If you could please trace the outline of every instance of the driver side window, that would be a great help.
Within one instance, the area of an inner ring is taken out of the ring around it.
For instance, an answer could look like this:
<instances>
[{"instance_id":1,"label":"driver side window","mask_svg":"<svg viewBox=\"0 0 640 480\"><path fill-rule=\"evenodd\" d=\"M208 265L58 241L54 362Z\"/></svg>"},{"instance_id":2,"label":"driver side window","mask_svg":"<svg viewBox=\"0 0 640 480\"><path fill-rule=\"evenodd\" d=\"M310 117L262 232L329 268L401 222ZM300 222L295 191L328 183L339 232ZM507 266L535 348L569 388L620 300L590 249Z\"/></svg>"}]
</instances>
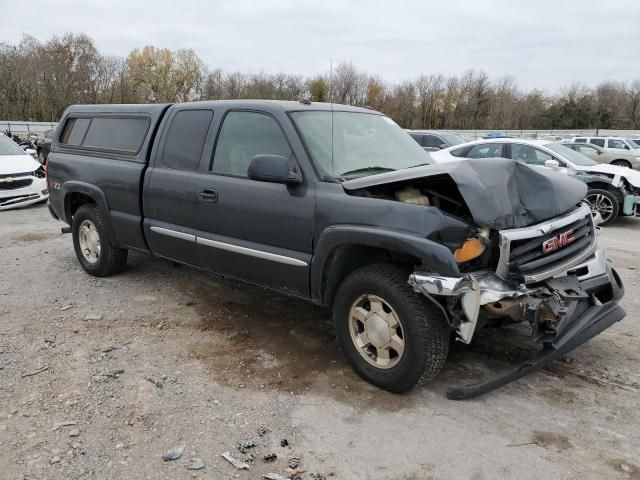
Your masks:
<instances>
[{"instance_id":1,"label":"driver side window","mask_svg":"<svg viewBox=\"0 0 640 480\"><path fill-rule=\"evenodd\" d=\"M590 146L586 145L580 145L582 146L578 146L576 150L581 153L587 155L594 155L598 154L598 150Z\"/></svg>"},{"instance_id":2,"label":"driver side window","mask_svg":"<svg viewBox=\"0 0 640 480\"><path fill-rule=\"evenodd\" d=\"M230 111L225 117L218 138L213 159L212 172L219 174L246 177L249 165L254 156L265 154L279 155L290 159L292 153L287 140L275 119L269 115L262 113L246 111Z\"/></svg>"},{"instance_id":3,"label":"driver side window","mask_svg":"<svg viewBox=\"0 0 640 480\"><path fill-rule=\"evenodd\" d=\"M537 165L544 165L547 160L551 160L554 158L545 152L529 145L519 144L511 144L511 155L512 159L528 164Z\"/></svg>"},{"instance_id":4,"label":"driver side window","mask_svg":"<svg viewBox=\"0 0 640 480\"><path fill-rule=\"evenodd\" d=\"M608 148L621 149L629 149L629 148L625 142L621 140L617 139L609 139L608 142Z\"/></svg>"}]
</instances>

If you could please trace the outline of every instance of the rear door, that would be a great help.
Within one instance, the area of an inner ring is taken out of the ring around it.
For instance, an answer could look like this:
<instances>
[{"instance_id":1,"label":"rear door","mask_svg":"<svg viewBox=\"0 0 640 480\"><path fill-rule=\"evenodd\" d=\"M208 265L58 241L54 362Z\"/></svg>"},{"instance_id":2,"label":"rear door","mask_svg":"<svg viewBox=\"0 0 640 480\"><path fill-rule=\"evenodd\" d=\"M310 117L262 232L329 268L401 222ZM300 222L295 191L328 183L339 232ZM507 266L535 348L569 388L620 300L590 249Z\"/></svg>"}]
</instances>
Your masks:
<instances>
[{"instance_id":1,"label":"rear door","mask_svg":"<svg viewBox=\"0 0 640 480\"><path fill-rule=\"evenodd\" d=\"M251 110L229 110L223 115L210 165L205 188L216 196L215 202L202 202L198 222L197 257L200 264L222 274L306 296L309 292L309 268L312 250L313 226L315 199L315 183L305 178L302 184L294 186L250 180L247 176L247 170L253 157L262 154L282 155L290 159L292 167L300 172L295 156L306 154L301 150L294 151L283 130L283 124L291 121L285 116L278 118L268 112ZM288 127L292 133L294 128L288 123Z\"/></svg>"},{"instance_id":2,"label":"rear door","mask_svg":"<svg viewBox=\"0 0 640 480\"><path fill-rule=\"evenodd\" d=\"M196 238L201 202L209 200L204 192L206 183L207 146L211 147L213 140L210 128L214 117L214 110L196 104L192 105L174 106L169 113L158 144L154 150L152 164L145 175L144 198L143 204L145 220L144 225L146 238L152 251L156 254L182 262L197 265L196 254Z\"/></svg>"}]
</instances>

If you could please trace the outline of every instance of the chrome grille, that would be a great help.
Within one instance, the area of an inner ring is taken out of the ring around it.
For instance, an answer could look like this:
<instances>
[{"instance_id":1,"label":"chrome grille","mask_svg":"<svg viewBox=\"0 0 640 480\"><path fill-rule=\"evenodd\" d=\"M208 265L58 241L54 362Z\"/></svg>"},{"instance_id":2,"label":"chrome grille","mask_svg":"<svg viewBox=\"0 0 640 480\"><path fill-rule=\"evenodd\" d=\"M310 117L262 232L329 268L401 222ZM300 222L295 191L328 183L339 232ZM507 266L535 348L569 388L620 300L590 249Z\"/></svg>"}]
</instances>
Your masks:
<instances>
[{"instance_id":1,"label":"chrome grille","mask_svg":"<svg viewBox=\"0 0 640 480\"><path fill-rule=\"evenodd\" d=\"M500 258L497 272L501 277L509 276L521 278L527 283L540 281L563 272L579 263L592 254L596 246L595 230L589 207L582 206L567 215L536 225L520 229L506 230L500 232ZM568 231L573 231L572 235L573 241L548 253L544 252L543 245L548 241Z\"/></svg>"},{"instance_id":2,"label":"chrome grille","mask_svg":"<svg viewBox=\"0 0 640 480\"><path fill-rule=\"evenodd\" d=\"M30 186L33 182L33 178L28 178L24 179L11 179L11 181L4 180L0 180L0 190L14 190Z\"/></svg>"}]
</instances>

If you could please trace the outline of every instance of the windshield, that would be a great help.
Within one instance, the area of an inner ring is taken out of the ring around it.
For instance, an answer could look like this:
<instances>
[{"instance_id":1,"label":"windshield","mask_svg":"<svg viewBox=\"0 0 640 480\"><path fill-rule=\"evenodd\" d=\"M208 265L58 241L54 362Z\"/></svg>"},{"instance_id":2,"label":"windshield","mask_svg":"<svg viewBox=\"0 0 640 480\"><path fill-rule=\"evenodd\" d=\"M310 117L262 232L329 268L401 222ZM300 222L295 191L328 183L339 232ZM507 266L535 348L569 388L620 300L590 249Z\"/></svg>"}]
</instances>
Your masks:
<instances>
[{"instance_id":1,"label":"windshield","mask_svg":"<svg viewBox=\"0 0 640 480\"><path fill-rule=\"evenodd\" d=\"M598 164L583 154L565 146L565 145L558 143L551 143L544 145L548 148L561 156L565 159L576 165L581 166L593 166Z\"/></svg>"},{"instance_id":2,"label":"windshield","mask_svg":"<svg viewBox=\"0 0 640 480\"><path fill-rule=\"evenodd\" d=\"M338 179L382 173L386 171L408 168L416 165L433 163L431 159L421 147L394 122L385 115L337 111L307 111L305 112L293 112L291 115L302 136L311 155L322 175Z\"/></svg>"},{"instance_id":3,"label":"windshield","mask_svg":"<svg viewBox=\"0 0 640 480\"><path fill-rule=\"evenodd\" d=\"M631 147L631 148L636 149L640 149L640 140L638 139L633 140L629 139L630 140L627 140Z\"/></svg>"},{"instance_id":4,"label":"windshield","mask_svg":"<svg viewBox=\"0 0 640 480\"><path fill-rule=\"evenodd\" d=\"M6 136L0 133L0 155L25 155L25 152L12 140Z\"/></svg>"},{"instance_id":5,"label":"windshield","mask_svg":"<svg viewBox=\"0 0 640 480\"><path fill-rule=\"evenodd\" d=\"M454 146L462 143L466 143L468 141L458 134L444 133L445 134L440 134L450 146Z\"/></svg>"}]
</instances>

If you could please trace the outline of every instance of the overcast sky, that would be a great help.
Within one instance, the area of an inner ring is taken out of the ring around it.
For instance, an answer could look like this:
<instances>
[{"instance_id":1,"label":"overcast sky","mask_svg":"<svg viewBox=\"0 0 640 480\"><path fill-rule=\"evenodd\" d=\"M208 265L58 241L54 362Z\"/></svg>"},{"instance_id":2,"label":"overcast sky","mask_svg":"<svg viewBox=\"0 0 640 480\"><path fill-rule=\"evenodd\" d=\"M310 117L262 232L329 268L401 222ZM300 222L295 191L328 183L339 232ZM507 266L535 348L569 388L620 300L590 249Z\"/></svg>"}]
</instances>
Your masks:
<instances>
[{"instance_id":1,"label":"overcast sky","mask_svg":"<svg viewBox=\"0 0 640 480\"><path fill-rule=\"evenodd\" d=\"M23 5L11 0L0 0L0 42L16 43L25 32L41 40L67 32L84 32L91 36L102 53L126 56L131 49L149 44L172 49L193 48L210 68L270 73L281 71L306 75L329 70L329 62L351 61L359 68L391 82L414 78L423 73L459 74L468 68L482 69L492 77L512 75L522 88L555 91L574 82L593 85L604 79L628 81L640 77L640 0L448 0L444 1L410 0L380 1L300 0L260 1L238 0L211 1L171 0L30 1Z\"/></svg>"}]
</instances>

